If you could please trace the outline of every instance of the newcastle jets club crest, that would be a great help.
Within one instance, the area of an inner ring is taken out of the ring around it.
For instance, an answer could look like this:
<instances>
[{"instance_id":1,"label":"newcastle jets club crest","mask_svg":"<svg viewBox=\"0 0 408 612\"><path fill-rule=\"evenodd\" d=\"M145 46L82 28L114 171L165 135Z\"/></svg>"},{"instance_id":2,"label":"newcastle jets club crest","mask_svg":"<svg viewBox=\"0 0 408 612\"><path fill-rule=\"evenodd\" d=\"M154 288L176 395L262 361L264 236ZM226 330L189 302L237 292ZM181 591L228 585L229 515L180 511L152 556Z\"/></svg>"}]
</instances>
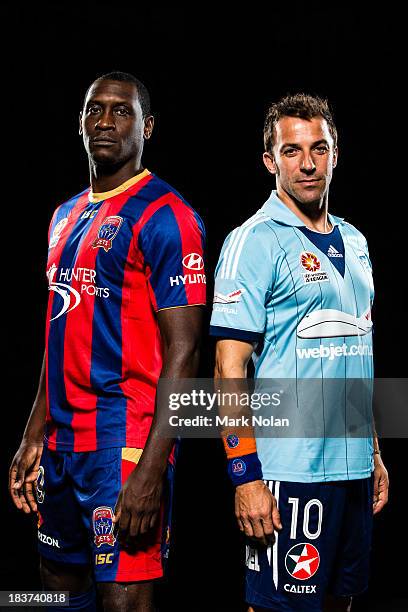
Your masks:
<instances>
[{"instance_id":1,"label":"newcastle jets club crest","mask_svg":"<svg viewBox=\"0 0 408 612\"><path fill-rule=\"evenodd\" d=\"M291 576L299 580L305 580L311 578L317 571L319 567L320 559L319 553L316 547L308 543L300 543L291 548L286 555L285 562L286 569Z\"/></svg>"},{"instance_id":2,"label":"newcastle jets club crest","mask_svg":"<svg viewBox=\"0 0 408 612\"><path fill-rule=\"evenodd\" d=\"M109 216L104 219L98 231L98 234L91 247L95 248L102 247L106 253L112 248L112 241L116 236L118 232L123 221L122 217L112 215L114 216Z\"/></svg>"},{"instance_id":3,"label":"newcastle jets club crest","mask_svg":"<svg viewBox=\"0 0 408 612\"><path fill-rule=\"evenodd\" d=\"M99 547L104 544L114 546L116 539L113 533L114 524L113 523L113 512L111 507L102 506L94 509L93 514L93 529L95 534L94 541L97 547Z\"/></svg>"}]
</instances>

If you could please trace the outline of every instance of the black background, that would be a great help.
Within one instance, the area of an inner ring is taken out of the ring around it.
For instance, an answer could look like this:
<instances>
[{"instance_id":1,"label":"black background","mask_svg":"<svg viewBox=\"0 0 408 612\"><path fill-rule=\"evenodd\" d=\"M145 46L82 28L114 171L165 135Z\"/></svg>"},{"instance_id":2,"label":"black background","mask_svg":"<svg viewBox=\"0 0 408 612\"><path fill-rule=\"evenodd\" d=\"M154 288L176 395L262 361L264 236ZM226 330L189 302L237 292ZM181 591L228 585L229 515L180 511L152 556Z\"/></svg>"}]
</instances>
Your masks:
<instances>
[{"instance_id":1,"label":"black background","mask_svg":"<svg viewBox=\"0 0 408 612\"><path fill-rule=\"evenodd\" d=\"M0 577L2 589L39 588L36 553L36 535L30 520L13 509L6 494L6 471L16 450L35 394L43 351L44 317L47 295L45 279L46 234L54 207L88 185L87 162L78 133L78 114L85 89L97 75L115 69L132 72L150 88L156 121L155 132L145 151L144 165L177 188L203 217L208 233L208 277L212 275L225 234L254 213L268 196L273 184L262 163L262 124L267 105L284 93L302 90L329 97L338 127L340 155L330 194L330 210L350 221L366 234L375 271L376 303L373 315L375 323L376 376L403 377L401 322L404 290L406 284L404 230L406 144L402 131L406 115L395 28L401 17L390 6L376 13L368 2L328 8L326 2L292 3L284 9L262 1L239 8L219 2L218 6L197 3L189 8L115 3L80 8L54 4L23 9L11 4L1 9L5 42L2 54L2 241L2 264L6 370L2 386L2 466L3 500L0 527L1 550ZM233 517L233 494L225 473L223 452L217 441L186 440L179 461L173 547L169 576L159 589L160 610L203 610L240 611L243 597L242 545ZM396 601L406 596L403 538L406 534L402 498L405 473L405 441L382 440L383 457L391 474L391 503L375 520L370 592L356 602L355 610L400 610ZM212 375L213 345L204 332L201 376Z\"/></svg>"}]
</instances>

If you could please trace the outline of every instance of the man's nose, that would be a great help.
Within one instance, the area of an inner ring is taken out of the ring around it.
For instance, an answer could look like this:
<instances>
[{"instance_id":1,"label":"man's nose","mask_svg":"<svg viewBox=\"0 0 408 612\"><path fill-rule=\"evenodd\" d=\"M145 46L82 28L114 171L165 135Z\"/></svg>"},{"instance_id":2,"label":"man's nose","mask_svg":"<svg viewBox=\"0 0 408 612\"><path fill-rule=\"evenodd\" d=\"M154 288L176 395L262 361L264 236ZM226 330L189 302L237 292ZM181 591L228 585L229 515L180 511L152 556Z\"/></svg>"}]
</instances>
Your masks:
<instances>
[{"instance_id":1,"label":"man's nose","mask_svg":"<svg viewBox=\"0 0 408 612\"><path fill-rule=\"evenodd\" d=\"M110 130L115 129L115 124L113 116L108 110L105 110L101 116L99 118L95 126L95 127L100 129L103 130Z\"/></svg>"},{"instance_id":2,"label":"man's nose","mask_svg":"<svg viewBox=\"0 0 408 612\"><path fill-rule=\"evenodd\" d=\"M315 164L311 155L305 152L302 158L302 159L300 168L302 172L308 173L312 173L314 172L316 168Z\"/></svg>"}]
</instances>

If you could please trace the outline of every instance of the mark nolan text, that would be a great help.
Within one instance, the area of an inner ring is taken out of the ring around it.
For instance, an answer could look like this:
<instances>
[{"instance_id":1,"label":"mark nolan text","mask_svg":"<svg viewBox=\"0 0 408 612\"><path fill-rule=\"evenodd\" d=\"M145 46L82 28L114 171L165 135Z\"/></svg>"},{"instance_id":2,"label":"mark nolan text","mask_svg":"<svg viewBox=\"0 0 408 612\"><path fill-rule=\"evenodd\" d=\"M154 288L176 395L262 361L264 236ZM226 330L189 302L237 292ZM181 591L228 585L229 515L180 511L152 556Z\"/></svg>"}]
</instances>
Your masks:
<instances>
[{"instance_id":1,"label":"mark nolan text","mask_svg":"<svg viewBox=\"0 0 408 612\"><path fill-rule=\"evenodd\" d=\"M186 418L175 415L171 415L169 419L169 423L171 427L211 427L214 425L218 427L246 427L250 426L255 427L289 427L289 419L285 418L266 417L258 415L244 416L234 418L227 416L216 416L215 418L204 416L198 416Z\"/></svg>"},{"instance_id":2,"label":"mark nolan text","mask_svg":"<svg viewBox=\"0 0 408 612\"><path fill-rule=\"evenodd\" d=\"M216 416L216 425L226 427L260 426L265 427L289 427L289 419L285 418L276 418L272 415L267 417L254 414L250 416L243 416L234 418L227 416Z\"/></svg>"}]
</instances>

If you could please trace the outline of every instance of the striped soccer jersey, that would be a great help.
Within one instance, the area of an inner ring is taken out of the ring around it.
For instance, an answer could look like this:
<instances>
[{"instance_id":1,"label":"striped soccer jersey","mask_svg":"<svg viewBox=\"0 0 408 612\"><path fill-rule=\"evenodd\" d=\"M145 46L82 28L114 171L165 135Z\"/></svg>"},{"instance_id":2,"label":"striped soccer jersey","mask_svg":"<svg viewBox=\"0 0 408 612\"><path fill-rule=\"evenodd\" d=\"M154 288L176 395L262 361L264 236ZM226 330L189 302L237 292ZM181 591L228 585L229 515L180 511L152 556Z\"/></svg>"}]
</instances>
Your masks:
<instances>
[{"instance_id":1,"label":"striped soccer jersey","mask_svg":"<svg viewBox=\"0 0 408 612\"><path fill-rule=\"evenodd\" d=\"M156 388L162 365L162 344L156 314L158 310L205 303L205 278L203 266L204 227L200 218L175 190L147 170L145 170L111 192L93 194L89 188L58 207L53 216L50 227L47 272L49 291L46 331L46 365L47 403L45 443L51 450L86 451L112 447L143 448L149 432L154 411Z\"/></svg>"},{"instance_id":2,"label":"striped soccer jersey","mask_svg":"<svg viewBox=\"0 0 408 612\"><path fill-rule=\"evenodd\" d=\"M215 291L210 333L220 338L231 338L258 343L253 358L257 382L262 386L262 379L290 379L294 398L296 419L301 422L304 407L318 423L316 438L310 434L297 437L257 437L256 443L264 478L271 480L313 482L363 478L369 476L373 468L373 452L371 423L360 437L345 434L326 436L325 429L346 409L348 386L354 379L371 381L373 374L371 305L374 295L371 265L364 236L354 227L340 218L329 214L333 229L328 235L312 231L273 193L257 213L228 236L224 244L216 270ZM307 400L299 389L304 389L304 379L315 379L313 403L306 406ZM343 395L328 400L331 379L340 380Z\"/></svg>"}]
</instances>

